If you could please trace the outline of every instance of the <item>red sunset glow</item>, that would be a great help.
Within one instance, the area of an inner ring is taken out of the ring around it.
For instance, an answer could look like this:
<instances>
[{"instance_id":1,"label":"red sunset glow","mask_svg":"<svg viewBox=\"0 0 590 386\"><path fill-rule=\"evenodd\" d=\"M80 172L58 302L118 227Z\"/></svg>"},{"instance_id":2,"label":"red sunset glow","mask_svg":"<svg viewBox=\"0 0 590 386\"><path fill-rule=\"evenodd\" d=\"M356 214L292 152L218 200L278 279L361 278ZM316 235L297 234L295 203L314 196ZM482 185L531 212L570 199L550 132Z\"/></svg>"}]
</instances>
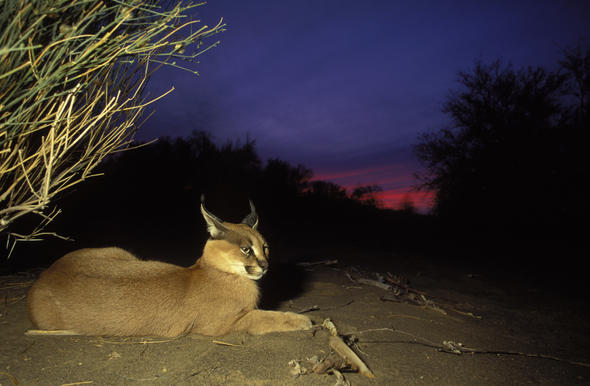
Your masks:
<instances>
[{"instance_id":1,"label":"red sunset glow","mask_svg":"<svg viewBox=\"0 0 590 386\"><path fill-rule=\"evenodd\" d=\"M384 190L376 195L379 200L383 203L384 207L394 209L402 209L404 204L409 200L420 213L425 213L431 210L434 196L432 192L413 191L408 188L401 188L399 189Z\"/></svg>"},{"instance_id":2,"label":"red sunset glow","mask_svg":"<svg viewBox=\"0 0 590 386\"><path fill-rule=\"evenodd\" d=\"M408 202L412 205L421 213L427 213L432 207L434 194L431 192L415 191L413 187L416 183L411 166L402 163L398 164L392 164L356 169L337 171L328 171L316 173L311 180L321 180L333 182L341 186L346 189L348 193L352 192L355 188L361 185L379 185L384 190L376 194L376 196L385 208L396 209L402 209Z\"/></svg>"}]
</instances>

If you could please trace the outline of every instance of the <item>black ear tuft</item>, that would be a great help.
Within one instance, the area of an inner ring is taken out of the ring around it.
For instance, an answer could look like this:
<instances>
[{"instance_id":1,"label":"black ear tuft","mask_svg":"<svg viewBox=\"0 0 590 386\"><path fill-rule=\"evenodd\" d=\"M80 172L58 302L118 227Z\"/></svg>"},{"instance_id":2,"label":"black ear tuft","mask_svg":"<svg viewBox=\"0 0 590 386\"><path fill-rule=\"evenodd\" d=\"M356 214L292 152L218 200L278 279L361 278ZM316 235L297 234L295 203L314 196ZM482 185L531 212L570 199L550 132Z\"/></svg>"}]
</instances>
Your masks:
<instances>
[{"instance_id":1,"label":"black ear tuft","mask_svg":"<svg viewBox=\"0 0 590 386\"><path fill-rule=\"evenodd\" d=\"M251 211L242 221L242 223L247 225L254 229L256 229L258 225L258 216L256 212L256 210L252 201L250 199L249 202Z\"/></svg>"}]
</instances>

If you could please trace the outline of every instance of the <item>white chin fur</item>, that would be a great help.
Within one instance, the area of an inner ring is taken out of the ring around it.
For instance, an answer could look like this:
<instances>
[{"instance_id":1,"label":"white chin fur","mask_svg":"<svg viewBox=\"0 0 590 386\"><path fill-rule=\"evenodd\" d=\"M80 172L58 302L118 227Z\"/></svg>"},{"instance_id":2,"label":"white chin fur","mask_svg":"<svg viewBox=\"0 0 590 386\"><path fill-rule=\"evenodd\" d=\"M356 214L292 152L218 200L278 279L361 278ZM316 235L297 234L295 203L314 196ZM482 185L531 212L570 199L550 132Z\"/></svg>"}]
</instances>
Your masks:
<instances>
[{"instance_id":1,"label":"white chin fur","mask_svg":"<svg viewBox=\"0 0 590 386\"><path fill-rule=\"evenodd\" d=\"M261 279L264 275L264 273L260 272L262 273L254 274L246 274L245 276L253 280L257 280Z\"/></svg>"},{"instance_id":2,"label":"white chin fur","mask_svg":"<svg viewBox=\"0 0 590 386\"><path fill-rule=\"evenodd\" d=\"M261 279L264 275L265 273L261 271L261 272L253 274L248 273L243 265L234 265L232 266L233 270L233 273L246 277L253 280L257 280Z\"/></svg>"}]
</instances>

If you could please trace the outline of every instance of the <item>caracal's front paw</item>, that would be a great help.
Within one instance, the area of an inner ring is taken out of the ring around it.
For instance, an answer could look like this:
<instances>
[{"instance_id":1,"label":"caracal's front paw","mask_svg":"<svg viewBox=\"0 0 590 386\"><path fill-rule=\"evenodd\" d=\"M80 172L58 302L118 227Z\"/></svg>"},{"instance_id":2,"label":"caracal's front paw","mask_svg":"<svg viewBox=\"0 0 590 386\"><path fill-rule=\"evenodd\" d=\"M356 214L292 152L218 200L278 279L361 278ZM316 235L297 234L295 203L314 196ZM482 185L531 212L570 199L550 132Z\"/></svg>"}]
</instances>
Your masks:
<instances>
[{"instance_id":1,"label":"caracal's front paw","mask_svg":"<svg viewBox=\"0 0 590 386\"><path fill-rule=\"evenodd\" d=\"M309 330L312 326L312 322L307 316L290 312L285 312L285 319L284 323L285 331Z\"/></svg>"}]
</instances>

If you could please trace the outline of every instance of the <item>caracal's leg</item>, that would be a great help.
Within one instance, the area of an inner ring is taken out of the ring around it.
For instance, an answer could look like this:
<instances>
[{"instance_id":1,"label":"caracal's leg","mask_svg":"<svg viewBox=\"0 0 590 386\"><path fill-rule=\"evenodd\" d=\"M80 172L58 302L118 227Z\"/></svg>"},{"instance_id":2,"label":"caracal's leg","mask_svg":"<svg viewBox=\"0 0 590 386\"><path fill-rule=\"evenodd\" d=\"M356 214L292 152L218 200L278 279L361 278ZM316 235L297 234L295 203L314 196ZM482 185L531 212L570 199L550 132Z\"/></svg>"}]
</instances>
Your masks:
<instances>
[{"instance_id":1,"label":"caracal's leg","mask_svg":"<svg viewBox=\"0 0 590 386\"><path fill-rule=\"evenodd\" d=\"M252 310L236 322L231 330L240 331L247 331L248 333L258 335L272 332L309 330L312 325L311 320L306 316L290 312L269 311L257 310Z\"/></svg>"}]
</instances>

